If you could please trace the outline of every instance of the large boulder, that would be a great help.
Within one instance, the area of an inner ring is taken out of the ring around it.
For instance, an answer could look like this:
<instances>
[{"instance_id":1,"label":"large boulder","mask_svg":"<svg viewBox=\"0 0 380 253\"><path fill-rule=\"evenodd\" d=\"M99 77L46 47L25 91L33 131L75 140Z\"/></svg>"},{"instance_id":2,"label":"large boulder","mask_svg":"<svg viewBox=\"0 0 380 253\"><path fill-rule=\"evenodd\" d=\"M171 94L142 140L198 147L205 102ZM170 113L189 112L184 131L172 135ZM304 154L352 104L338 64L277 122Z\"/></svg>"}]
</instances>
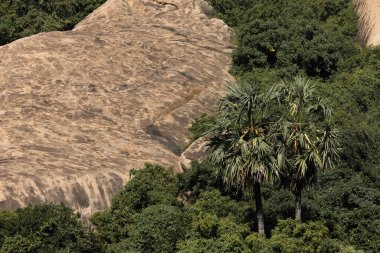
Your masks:
<instances>
[{"instance_id":1,"label":"large boulder","mask_svg":"<svg viewBox=\"0 0 380 253\"><path fill-rule=\"evenodd\" d=\"M226 84L234 79L229 74L231 46L229 29L221 20L211 19L204 12L210 11L203 1L184 0L110 0L75 27L73 31L43 33L19 40L0 48L0 208L13 208L41 202L62 202L87 215L109 206L112 197L128 181L130 168L141 168L146 161L174 166L175 171L181 171L179 164L181 150L188 141L188 127L195 118L214 109L220 96L224 94Z\"/></svg>"}]
</instances>

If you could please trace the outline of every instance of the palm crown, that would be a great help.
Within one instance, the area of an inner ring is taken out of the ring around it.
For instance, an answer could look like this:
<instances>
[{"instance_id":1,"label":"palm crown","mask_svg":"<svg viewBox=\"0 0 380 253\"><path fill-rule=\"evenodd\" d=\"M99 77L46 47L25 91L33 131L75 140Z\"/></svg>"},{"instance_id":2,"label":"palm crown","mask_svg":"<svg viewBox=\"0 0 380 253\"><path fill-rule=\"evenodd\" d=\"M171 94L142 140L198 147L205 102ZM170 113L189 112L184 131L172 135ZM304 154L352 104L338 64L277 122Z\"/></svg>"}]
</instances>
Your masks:
<instances>
[{"instance_id":1,"label":"palm crown","mask_svg":"<svg viewBox=\"0 0 380 253\"><path fill-rule=\"evenodd\" d=\"M221 102L220 109L216 117L216 124L209 130L211 153L210 158L217 165L225 183L231 186L240 188L246 192L255 192L256 206L258 212L262 212L260 184L270 184L279 179L281 185L291 191L296 197L296 219L301 219L301 194L304 188L310 186L315 182L317 171L326 168L333 167L339 156L339 145L336 131L330 126L331 110L326 104L324 100L316 97L314 87L309 80L297 76L292 82L283 82L273 85L267 93L258 93L252 85L243 84L229 87L229 93Z\"/></svg>"}]
</instances>

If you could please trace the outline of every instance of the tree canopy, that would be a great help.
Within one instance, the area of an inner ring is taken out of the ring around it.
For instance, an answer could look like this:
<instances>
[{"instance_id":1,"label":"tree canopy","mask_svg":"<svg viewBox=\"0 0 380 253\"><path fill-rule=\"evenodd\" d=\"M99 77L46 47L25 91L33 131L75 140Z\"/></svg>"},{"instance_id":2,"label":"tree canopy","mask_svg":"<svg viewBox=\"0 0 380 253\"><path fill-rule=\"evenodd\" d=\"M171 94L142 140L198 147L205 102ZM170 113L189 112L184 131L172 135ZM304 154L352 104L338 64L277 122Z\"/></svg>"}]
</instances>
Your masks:
<instances>
[{"instance_id":1,"label":"tree canopy","mask_svg":"<svg viewBox=\"0 0 380 253\"><path fill-rule=\"evenodd\" d=\"M105 2L105 0L30 0L2 0L0 3L0 46L21 38L42 32L68 30L72 29L76 24L89 14L101 4Z\"/></svg>"}]
</instances>

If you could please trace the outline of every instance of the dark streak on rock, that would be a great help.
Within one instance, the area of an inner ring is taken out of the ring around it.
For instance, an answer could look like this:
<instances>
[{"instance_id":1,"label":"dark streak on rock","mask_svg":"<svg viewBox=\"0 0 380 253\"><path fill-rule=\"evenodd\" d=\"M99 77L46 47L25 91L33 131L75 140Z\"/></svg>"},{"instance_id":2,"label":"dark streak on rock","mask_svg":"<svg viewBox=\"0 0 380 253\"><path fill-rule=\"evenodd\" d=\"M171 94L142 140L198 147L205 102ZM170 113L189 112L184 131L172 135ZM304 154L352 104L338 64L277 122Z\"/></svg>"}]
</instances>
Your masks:
<instances>
[{"instance_id":1,"label":"dark streak on rock","mask_svg":"<svg viewBox=\"0 0 380 253\"><path fill-rule=\"evenodd\" d=\"M75 202L79 204L82 207L88 207L90 204L90 202L87 194L83 188L79 183L75 183L72 187L72 193L74 196L76 200Z\"/></svg>"},{"instance_id":2,"label":"dark streak on rock","mask_svg":"<svg viewBox=\"0 0 380 253\"><path fill-rule=\"evenodd\" d=\"M150 135L152 138L157 140L166 147L174 154L178 156L181 154L181 148L173 141L165 136L159 131L155 125L151 124L146 127L146 133Z\"/></svg>"}]
</instances>

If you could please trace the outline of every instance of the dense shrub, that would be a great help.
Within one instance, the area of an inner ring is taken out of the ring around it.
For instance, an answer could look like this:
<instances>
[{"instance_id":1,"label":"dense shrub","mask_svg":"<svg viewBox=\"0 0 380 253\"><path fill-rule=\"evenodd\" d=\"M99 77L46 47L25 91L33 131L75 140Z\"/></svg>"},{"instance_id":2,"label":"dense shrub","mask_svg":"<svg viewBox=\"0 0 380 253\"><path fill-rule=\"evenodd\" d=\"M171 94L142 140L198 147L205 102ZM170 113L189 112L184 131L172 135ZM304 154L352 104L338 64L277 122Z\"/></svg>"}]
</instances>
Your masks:
<instances>
[{"instance_id":1,"label":"dense shrub","mask_svg":"<svg viewBox=\"0 0 380 253\"><path fill-rule=\"evenodd\" d=\"M207 115L205 114L195 120L189 129L189 130L191 134L191 141L193 141L201 137L202 136L209 130L213 123L215 123L215 118L214 120L213 116Z\"/></svg>"},{"instance_id":2,"label":"dense shrub","mask_svg":"<svg viewBox=\"0 0 380 253\"><path fill-rule=\"evenodd\" d=\"M244 240L244 239L249 232L249 228L247 225L238 223L230 216L219 218L214 214L205 213L202 215L197 217L193 222L187 239L180 242L179 245L179 250L176 252L183 253L211 253L244 252L248 252L248 248Z\"/></svg>"},{"instance_id":3,"label":"dense shrub","mask_svg":"<svg viewBox=\"0 0 380 253\"><path fill-rule=\"evenodd\" d=\"M358 253L362 251L357 251L352 247L348 246L337 240L331 239L328 228L321 222L316 222L302 223L290 219L286 220L280 220L276 228L274 229L272 237L270 239L266 239L262 236L256 233L250 235L245 239L252 252L263 253L275 253L279 252L293 253L297 253L301 252L306 253L331 253L356 252Z\"/></svg>"},{"instance_id":4,"label":"dense shrub","mask_svg":"<svg viewBox=\"0 0 380 253\"><path fill-rule=\"evenodd\" d=\"M131 180L120 193L117 194L112 201L112 210L118 209L122 209L126 206L135 211L139 211L151 205L156 205L160 204L176 206L180 204L176 197L178 193L178 181L174 174L172 169L157 165L150 164L146 164L143 170L131 170Z\"/></svg>"},{"instance_id":5,"label":"dense shrub","mask_svg":"<svg viewBox=\"0 0 380 253\"><path fill-rule=\"evenodd\" d=\"M379 123L380 113L380 48L369 48L363 50L360 55L350 59L342 69L325 88L320 92L330 99L332 105L334 105L337 123L340 127L344 142L342 155L346 163L352 168L359 170L364 170L368 175L374 179L379 180L378 171L380 147L380 132L378 127Z\"/></svg>"},{"instance_id":6,"label":"dense shrub","mask_svg":"<svg viewBox=\"0 0 380 253\"><path fill-rule=\"evenodd\" d=\"M20 0L16 1L12 0L2 0L0 3L0 45L2 45L23 37L35 34L41 32L46 32L56 30L67 30L72 29L75 25L106 0L59 0L55 1L47 0Z\"/></svg>"},{"instance_id":7,"label":"dense shrub","mask_svg":"<svg viewBox=\"0 0 380 253\"><path fill-rule=\"evenodd\" d=\"M378 252L380 249L379 233L380 235L380 194L375 183L363 173L345 168L329 172L326 172L320 176L318 189L318 195L309 193L307 197L309 199L308 204L309 219L318 220L324 220L330 227L335 237L366 250L368 252Z\"/></svg>"},{"instance_id":8,"label":"dense shrub","mask_svg":"<svg viewBox=\"0 0 380 253\"><path fill-rule=\"evenodd\" d=\"M209 0L217 11L217 16L223 19L231 26L235 28L237 39L237 47L233 54L234 70L238 74L262 68L272 68L281 69L293 75L297 73L305 73L309 76L328 78L336 72L341 60L357 53L358 49L353 42L356 31L357 19L353 12L350 0L343 0L316 1L312 0L303 1L295 0L238 1L225 0Z\"/></svg>"},{"instance_id":9,"label":"dense shrub","mask_svg":"<svg viewBox=\"0 0 380 253\"><path fill-rule=\"evenodd\" d=\"M27 253L40 252L56 252L60 251L73 252L100 252L100 243L91 231L81 223L78 216L70 209L63 205L43 204L44 205L31 206L11 212L1 212L0 217L1 229L4 231L0 234L5 236L1 241L0 252L23 252Z\"/></svg>"},{"instance_id":10,"label":"dense shrub","mask_svg":"<svg viewBox=\"0 0 380 253\"><path fill-rule=\"evenodd\" d=\"M145 209L139 214L136 217L136 222L128 240L128 245L132 251L144 253L165 252L176 252L176 243L183 238L185 234L188 222L187 216L178 207L162 205L157 205L155 206L151 206Z\"/></svg>"},{"instance_id":11,"label":"dense shrub","mask_svg":"<svg viewBox=\"0 0 380 253\"><path fill-rule=\"evenodd\" d=\"M179 243L179 252L183 253L198 252L216 252L241 252L247 248L243 239L249 234L250 229L248 225L243 222L250 220L249 214L252 212L251 209L252 203L246 202L238 202L220 194L218 190L204 191L199 197L195 203L187 208L187 212L190 216L192 221L190 227L187 232L186 239Z\"/></svg>"},{"instance_id":12,"label":"dense shrub","mask_svg":"<svg viewBox=\"0 0 380 253\"><path fill-rule=\"evenodd\" d=\"M146 164L142 170L132 170L130 180L123 190L114 197L110 208L102 212L96 213L91 217L91 221L96 227L99 237L103 239L104 243L104 250L107 252L124 252L128 250L135 252L141 252L141 247L150 252L167 252L163 248L159 248L159 244L164 242L162 237L168 236L168 242L161 247L172 250L175 244L176 240L170 233L170 231L160 231L166 226L175 226L185 218L180 209L182 205L178 198L179 190L178 179L174 174L172 169L157 165L150 164ZM154 245L148 246L149 239L144 240L144 236L147 238L155 238L161 241ZM180 236L180 230L176 236ZM140 229L144 226L144 230Z\"/></svg>"},{"instance_id":13,"label":"dense shrub","mask_svg":"<svg viewBox=\"0 0 380 253\"><path fill-rule=\"evenodd\" d=\"M191 169L177 175L179 182L180 196L188 202L193 203L198 197L202 193L207 190L218 189L224 193L228 190L226 190L221 178L216 174L216 167L207 160L200 162L193 161Z\"/></svg>"},{"instance_id":14,"label":"dense shrub","mask_svg":"<svg viewBox=\"0 0 380 253\"><path fill-rule=\"evenodd\" d=\"M118 243L127 238L128 238L131 225L134 221L134 216L136 213L127 206L123 207L125 208L120 208L110 209L100 212L96 213L91 217L91 221L96 227L98 233L100 237L105 243L109 244L113 244Z\"/></svg>"},{"instance_id":15,"label":"dense shrub","mask_svg":"<svg viewBox=\"0 0 380 253\"><path fill-rule=\"evenodd\" d=\"M2 244L3 246L4 240L7 236L8 236L16 233L15 224L17 217L16 213L12 211L0 211L0 249Z\"/></svg>"}]
</instances>

